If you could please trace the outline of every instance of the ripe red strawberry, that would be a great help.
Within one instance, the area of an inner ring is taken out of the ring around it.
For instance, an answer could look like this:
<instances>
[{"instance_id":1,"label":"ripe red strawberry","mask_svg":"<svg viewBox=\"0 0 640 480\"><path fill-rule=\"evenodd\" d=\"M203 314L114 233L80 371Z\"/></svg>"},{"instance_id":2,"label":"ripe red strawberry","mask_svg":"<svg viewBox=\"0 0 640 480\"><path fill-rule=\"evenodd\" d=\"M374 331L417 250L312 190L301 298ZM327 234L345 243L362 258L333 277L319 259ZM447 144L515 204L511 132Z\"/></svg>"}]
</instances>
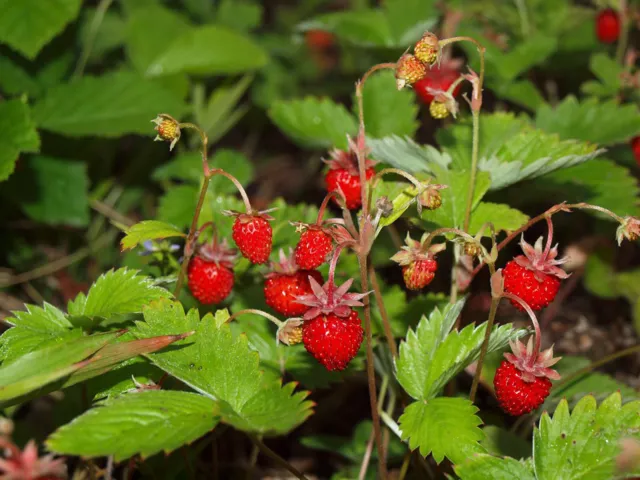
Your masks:
<instances>
[{"instance_id":1,"label":"ripe red strawberry","mask_svg":"<svg viewBox=\"0 0 640 480\"><path fill-rule=\"evenodd\" d=\"M436 91L447 91L460 75L456 69L442 66L434 66L428 71L426 76L414 83L413 88L418 97L426 104L430 104L434 99ZM454 88L452 94L454 97L458 95L460 90L460 84Z\"/></svg>"},{"instance_id":2,"label":"ripe red strawberry","mask_svg":"<svg viewBox=\"0 0 640 480\"><path fill-rule=\"evenodd\" d=\"M308 30L305 34L305 42L311 50L324 50L334 45L336 41L334 34L330 32L323 30L317 29Z\"/></svg>"},{"instance_id":3,"label":"ripe red strawberry","mask_svg":"<svg viewBox=\"0 0 640 480\"><path fill-rule=\"evenodd\" d=\"M317 268L325 262L328 255L333 250L333 238L320 227L309 225L303 232L295 249L295 261L300 268L311 270Z\"/></svg>"},{"instance_id":4,"label":"ripe red strawberry","mask_svg":"<svg viewBox=\"0 0 640 480\"><path fill-rule=\"evenodd\" d=\"M223 301L231 292L234 282L234 275L231 269L235 255L235 251L229 248L225 240L220 244L214 242L203 245L199 248L198 252L190 261L188 272L188 285L194 297L202 304L217 304Z\"/></svg>"},{"instance_id":5,"label":"ripe red strawberry","mask_svg":"<svg viewBox=\"0 0 640 480\"><path fill-rule=\"evenodd\" d=\"M640 136L635 136L631 141L631 145L634 156L639 166L640 166Z\"/></svg>"},{"instance_id":6,"label":"ripe red strawberry","mask_svg":"<svg viewBox=\"0 0 640 480\"><path fill-rule=\"evenodd\" d=\"M334 284L332 277L322 286L313 278L309 278L313 293L298 298L298 302L311 307L304 315L303 334L303 342L308 352L330 371L343 370L357 353L362 342L363 334L360 320L356 312L351 308L364 305L360 301L366 294L347 293L354 279L350 279L339 287Z\"/></svg>"},{"instance_id":7,"label":"ripe red strawberry","mask_svg":"<svg viewBox=\"0 0 640 480\"><path fill-rule=\"evenodd\" d=\"M599 41L603 43L613 43L617 41L620 35L621 27L620 19L618 13L612 9L606 9L599 12L596 18L596 35Z\"/></svg>"},{"instance_id":8,"label":"ripe red strawberry","mask_svg":"<svg viewBox=\"0 0 640 480\"><path fill-rule=\"evenodd\" d=\"M268 261L272 248L272 228L268 221L273 218L263 213L257 213L253 214L237 214L236 219L232 228L232 237L243 256L255 264L262 264Z\"/></svg>"},{"instance_id":9,"label":"ripe red strawberry","mask_svg":"<svg viewBox=\"0 0 640 480\"><path fill-rule=\"evenodd\" d=\"M288 317L301 316L311 308L296 301L299 296L308 295L312 293L309 277L311 277L319 283L323 282L322 274L315 270L300 270L292 256L287 257L281 249L280 254L280 261L272 265L273 271L267 275L264 288L265 302L272 308L283 315Z\"/></svg>"},{"instance_id":10,"label":"ripe red strawberry","mask_svg":"<svg viewBox=\"0 0 640 480\"><path fill-rule=\"evenodd\" d=\"M550 238L544 251L542 245L543 240L541 236L533 247L522 239L520 243L524 254L507 263L503 271L504 285L504 290L522 299L533 310L539 310L549 305L555 297L560 287L560 280L569 277L567 273L557 266L566 263L566 259L555 259L558 255L557 246L550 248ZM524 310L521 304L511 299L511 303L520 310Z\"/></svg>"},{"instance_id":11,"label":"ripe red strawberry","mask_svg":"<svg viewBox=\"0 0 640 480\"><path fill-rule=\"evenodd\" d=\"M553 357L553 347L540 353L540 331L536 320L535 322L536 337L535 346L531 335L526 346L518 340L510 345L514 353L504 353L505 359L497 370L494 379L494 386L497 398L501 406L506 413L516 416L528 413L540 406L549 394L552 385L550 379L557 380L561 376L554 370L550 368L561 359Z\"/></svg>"},{"instance_id":12,"label":"ripe red strawberry","mask_svg":"<svg viewBox=\"0 0 640 480\"><path fill-rule=\"evenodd\" d=\"M346 318L341 318L333 314L325 315L320 315L304 323L303 328L303 343L308 352L330 371L339 371L344 370L357 353L363 340L363 331L360 318L356 312L352 310Z\"/></svg>"},{"instance_id":13,"label":"ripe red strawberry","mask_svg":"<svg viewBox=\"0 0 640 480\"><path fill-rule=\"evenodd\" d=\"M328 192L338 191L342 191L346 199L346 205L348 209L352 210L360 208L362 204L361 199L361 185L357 157L354 150L344 151L336 149L331 152L331 159L326 161L330 169L327 173L325 179ZM368 181L375 173L373 166L376 162L367 158L365 162L366 167L365 174ZM338 204L338 200L333 200Z\"/></svg>"},{"instance_id":14,"label":"ripe red strawberry","mask_svg":"<svg viewBox=\"0 0 640 480\"><path fill-rule=\"evenodd\" d=\"M421 241L413 240L408 233L406 239L406 245L390 259L402 265L403 277L406 287L411 290L419 290L426 287L433 279L437 270L437 263L435 255L446 248L446 245L440 244L430 245L426 250L423 246L423 241L427 235L426 233Z\"/></svg>"}]
</instances>

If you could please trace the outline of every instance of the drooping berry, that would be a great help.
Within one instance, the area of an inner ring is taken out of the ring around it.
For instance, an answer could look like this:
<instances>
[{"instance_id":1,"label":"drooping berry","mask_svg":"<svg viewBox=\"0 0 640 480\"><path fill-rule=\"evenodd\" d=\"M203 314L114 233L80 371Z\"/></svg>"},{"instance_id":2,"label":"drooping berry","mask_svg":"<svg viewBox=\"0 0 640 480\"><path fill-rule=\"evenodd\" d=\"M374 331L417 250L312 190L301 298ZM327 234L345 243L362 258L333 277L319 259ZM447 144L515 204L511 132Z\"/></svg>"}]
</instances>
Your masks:
<instances>
[{"instance_id":1,"label":"drooping berry","mask_svg":"<svg viewBox=\"0 0 640 480\"><path fill-rule=\"evenodd\" d=\"M188 271L188 286L194 297L202 304L219 304L231 293L234 283L234 277L232 268L235 257L235 250L229 248L225 240L219 245L215 240L208 244L201 245L196 254L190 261Z\"/></svg>"},{"instance_id":2,"label":"drooping berry","mask_svg":"<svg viewBox=\"0 0 640 480\"><path fill-rule=\"evenodd\" d=\"M303 232L295 249L295 260L299 267L305 269L309 270L317 268L325 262L328 255L333 249L333 240L331 236L320 227L308 226Z\"/></svg>"},{"instance_id":3,"label":"drooping berry","mask_svg":"<svg viewBox=\"0 0 640 480\"><path fill-rule=\"evenodd\" d=\"M309 277L311 277L319 283L323 282L322 274L315 270L300 270L291 254L288 258L281 249L280 254L280 261L272 264L273 271L267 275L264 288L265 302L276 311L288 317L300 316L309 310L309 306L297 302L298 296L308 295L312 293Z\"/></svg>"},{"instance_id":4,"label":"drooping berry","mask_svg":"<svg viewBox=\"0 0 640 480\"><path fill-rule=\"evenodd\" d=\"M232 237L243 256L255 264L262 264L268 261L272 248L272 228L269 222L270 216L260 213L254 214L238 214L232 228Z\"/></svg>"},{"instance_id":5,"label":"drooping berry","mask_svg":"<svg viewBox=\"0 0 640 480\"><path fill-rule=\"evenodd\" d=\"M361 199L361 191L362 187L360 179L357 156L354 150L344 151L335 149L331 153L331 158L325 161L329 167L325 180L328 192L340 191L344 194L347 208L351 210L360 208L362 204ZM375 173L373 166L376 162L370 159L366 159L365 164L366 168L365 172L365 176L367 180L371 179ZM339 203L334 197L334 202Z\"/></svg>"},{"instance_id":6,"label":"drooping berry","mask_svg":"<svg viewBox=\"0 0 640 480\"><path fill-rule=\"evenodd\" d=\"M457 69L443 66L439 67L433 66L427 73L425 77L414 84L413 88L418 97L426 104L431 104L435 97L434 92L439 91L447 91L460 75ZM455 98L459 94L460 88L460 83L453 90L452 94Z\"/></svg>"},{"instance_id":7,"label":"drooping berry","mask_svg":"<svg viewBox=\"0 0 640 480\"><path fill-rule=\"evenodd\" d=\"M497 370L494 379L494 385L496 396L501 407L504 411L510 415L515 416L523 415L532 411L539 407L549 395L552 384L548 378L541 377L537 377L531 382L525 382L521 376L522 372L515 367L511 362L503 361Z\"/></svg>"},{"instance_id":8,"label":"drooping berry","mask_svg":"<svg viewBox=\"0 0 640 480\"><path fill-rule=\"evenodd\" d=\"M427 247L423 247L423 242L414 240L407 233L406 244L401 250L390 258L402 266L403 277L406 287L411 290L419 290L429 285L435 276L437 269L437 262L434 256L446 248L446 244L435 244ZM426 233L422 240L426 239Z\"/></svg>"},{"instance_id":9,"label":"drooping berry","mask_svg":"<svg viewBox=\"0 0 640 480\"><path fill-rule=\"evenodd\" d=\"M434 119L443 119L449 117L449 111L445 103L433 100L429 107L429 111L431 115Z\"/></svg>"},{"instance_id":10,"label":"drooping berry","mask_svg":"<svg viewBox=\"0 0 640 480\"><path fill-rule=\"evenodd\" d=\"M532 310L539 310L549 305L555 297L560 287L560 280L569 277L567 273L557 266L566 263L566 259L556 259L558 255L557 245L551 249L549 245L544 250L542 246L543 240L541 236L536 242L535 247L529 244L522 239L520 243L524 254L508 262L503 271L504 285L504 290L518 297L528 304ZM510 298L511 303L518 309L524 310L520 303Z\"/></svg>"},{"instance_id":11,"label":"drooping berry","mask_svg":"<svg viewBox=\"0 0 640 480\"><path fill-rule=\"evenodd\" d=\"M165 114L160 114L155 118L151 122L156 124L155 130L157 131L157 135L154 139L154 141L170 141L170 151L174 148L175 144L179 141L181 134L180 126L178 121L169 115Z\"/></svg>"},{"instance_id":12,"label":"drooping berry","mask_svg":"<svg viewBox=\"0 0 640 480\"><path fill-rule=\"evenodd\" d=\"M437 59L439 51L438 40L437 36L430 32L425 32L421 39L414 45L414 54L419 60L428 65L432 65Z\"/></svg>"},{"instance_id":13,"label":"drooping berry","mask_svg":"<svg viewBox=\"0 0 640 480\"><path fill-rule=\"evenodd\" d=\"M617 41L620 35L621 29L621 22L618 13L612 9L606 9L599 12L596 18L596 36L600 42L609 44Z\"/></svg>"},{"instance_id":14,"label":"drooping berry","mask_svg":"<svg viewBox=\"0 0 640 480\"><path fill-rule=\"evenodd\" d=\"M340 371L345 369L358 352L363 339L363 330L357 313L353 309L345 319L332 314L320 315L303 323L303 342L306 350L324 366L328 371Z\"/></svg>"},{"instance_id":15,"label":"drooping berry","mask_svg":"<svg viewBox=\"0 0 640 480\"><path fill-rule=\"evenodd\" d=\"M634 156L639 167L640 165L640 136L635 136L631 141L631 145Z\"/></svg>"},{"instance_id":16,"label":"drooping berry","mask_svg":"<svg viewBox=\"0 0 640 480\"><path fill-rule=\"evenodd\" d=\"M412 85L427 75L427 68L424 63L415 56L408 54L403 54L396 64L395 73L397 89L400 90L407 85Z\"/></svg>"}]
</instances>

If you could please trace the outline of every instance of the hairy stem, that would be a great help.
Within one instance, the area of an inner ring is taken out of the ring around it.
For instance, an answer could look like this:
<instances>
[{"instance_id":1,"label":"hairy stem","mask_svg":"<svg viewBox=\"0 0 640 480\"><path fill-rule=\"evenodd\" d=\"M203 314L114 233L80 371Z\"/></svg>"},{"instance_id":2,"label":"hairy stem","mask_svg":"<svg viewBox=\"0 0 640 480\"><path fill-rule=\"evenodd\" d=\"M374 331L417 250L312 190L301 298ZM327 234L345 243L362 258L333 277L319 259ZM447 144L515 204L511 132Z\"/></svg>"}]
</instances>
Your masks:
<instances>
[{"instance_id":1,"label":"hairy stem","mask_svg":"<svg viewBox=\"0 0 640 480\"><path fill-rule=\"evenodd\" d=\"M308 478L299 471L292 465L274 451L264 444L263 441L256 436L248 433L249 437L253 442L265 455L269 457L274 461L280 466L284 468L296 477L301 480L308 480Z\"/></svg>"},{"instance_id":2,"label":"hairy stem","mask_svg":"<svg viewBox=\"0 0 640 480\"><path fill-rule=\"evenodd\" d=\"M249 314L258 315L267 319L273 322L279 327L283 326L283 322L269 313L258 310L254 308L245 308L244 310L240 310L236 312L227 319L227 323L231 322L237 318L241 315L245 315Z\"/></svg>"},{"instance_id":3,"label":"hairy stem","mask_svg":"<svg viewBox=\"0 0 640 480\"><path fill-rule=\"evenodd\" d=\"M318 211L318 215L317 217L316 224L317 226L321 226L323 219L325 211L331 198L335 198L339 200L340 196L334 191L332 191L327 194L323 200L323 201Z\"/></svg>"},{"instance_id":4,"label":"hairy stem","mask_svg":"<svg viewBox=\"0 0 640 480\"><path fill-rule=\"evenodd\" d=\"M369 276L378 308L382 319L383 328L388 345L393 358L397 358L398 354L397 346L393 335L387 311L383 299L381 291L373 265L369 265Z\"/></svg>"},{"instance_id":5,"label":"hairy stem","mask_svg":"<svg viewBox=\"0 0 640 480\"><path fill-rule=\"evenodd\" d=\"M370 187L368 190L368 197L367 201L368 207L370 210L373 196L373 192L378 181L382 179L383 176L390 174L396 174L403 177L408 180L419 190L423 187L420 181L412 175L402 170L395 168L386 168L376 173L376 174L370 181Z\"/></svg>"},{"instance_id":6,"label":"hairy stem","mask_svg":"<svg viewBox=\"0 0 640 480\"><path fill-rule=\"evenodd\" d=\"M472 208L473 206L473 200L477 175L478 154L479 142L479 111L474 110L472 113L472 123L473 127L472 142L472 154L471 171L467 193L467 199L463 227L464 231L468 231L470 222Z\"/></svg>"},{"instance_id":7,"label":"hairy stem","mask_svg":"<svg viewBox=\"0 0 640 480\"><path fill-rule=\"evenodd\" d=\"M631 23L629 18L627 0L619 0L619 13L621 25L621 32L618 41L615 58L618 63L623 63L628 40L629 32Z\"/></svg>"}]
</instances>

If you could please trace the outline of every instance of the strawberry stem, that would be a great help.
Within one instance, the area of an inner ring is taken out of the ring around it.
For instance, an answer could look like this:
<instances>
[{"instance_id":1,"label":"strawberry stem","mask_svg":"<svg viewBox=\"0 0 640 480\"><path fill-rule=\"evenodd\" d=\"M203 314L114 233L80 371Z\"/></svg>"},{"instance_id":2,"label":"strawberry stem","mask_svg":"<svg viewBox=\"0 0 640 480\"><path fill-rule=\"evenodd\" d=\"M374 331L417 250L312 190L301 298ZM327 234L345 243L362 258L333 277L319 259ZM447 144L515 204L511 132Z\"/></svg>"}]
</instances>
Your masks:
<instances>
[{"instance_id":1,"label":"strawberry stem","mask_svg":"<svg viewBox=\"0 0 640 480\"><path fill-rule=\"evenodd\" d=\"M386 168L376 173L374 177L370 181L370 187L368 193L368 206L369 210L371 207L373 192L377 184L385 175L392 174L396 174L401 176L405 178L411 182L415 186L418 191L418 194L421 194L420 189L423 189L423 184L416 178L412 175L402 170L395 168Z\"/></svg>"},{"instance_id":2,"label":"strawberry stem","mask_svg":"<svg viewBox=\"0 0 640 480\"><path fill-rule=\"evenodd\" d=\"M195 130L200 135L202 148L201 151L202 158L203 172L205 177L210 174L210 170L208 164L208 152L207 154L208 146L208 138L206 134L203 129L196 125L192 123L187 122L185 123L179 123L178 126L180 128L191 129Z\"/></svg>"},{"instance_id":3,"label":"strawberry stem","mask_svg":"<svg viewBox=\"0 0 640 480\"><path fill-rule=\"evenodd\" d=\"M253 314L261 316L269 320L279 327L283 327L284 323L276 317L268 313L261 310L255 309L244 309L234 313L228 318L226 322L229 323L238 317L245 314Z\"/></svg>"},{"instance_id":4,"label":"strawberry stem","mask_svg":"<svg viewBox=\"0 0 640 480\"><path fill-rule=\"evenodd\" d=\"M209 171L209 178L210 178L216 175L221 175L231 180L239 192L242 198L247 214L252 214L253 210L248 197L245 190L240 182L232 175L221 169L214 169Z\"/></svg>"},{"instance_id":5,"label":"strawberry stem","mask_svg":"<svg viewBox=\"0 0 640 480\"><path fill-rule=\"evenodd\" d=\"M528 304L523 300L519 297L503 290L501 297L507 298L516 302L526 311L530 318L534 328L535 341L533 353L528 359L528 363L531 367L537 358L540 351L541 341L541 331L535 314Z\"/></svg>"},{"instance_id":6,"label":"strawberry stem","mask_svg":"<svg viewBox=\"0 0 640 480\"><path fill-rule=\"evenodd\" d=\"M342 208L341 196L335 191L331 191L325 196L319 209L317 218L316 223L317 226L321 226L323 219L324 214L329 202L331 198L336 198L341 205Z\"/></svg>"},{"instance_id":7,"label":"strawberry stem","mask_svg":"<svg viewBox=\"0 0 640 480\"><path fill-rule=\"evenodd\" d=\"M551 249L553 238L553 224L550 216L546 216L546 221L548 226L548 230L547 239L545 247L542 258L546 260L548 257L549 253Z\"/></svg>"},{"instance_id":8,"label":"strawberry stem","mask_svg":"<svg viewBox=\"0 0 640 480\"><path fill-rule=\"evenodd\" d=\"M330 263L328 275L327 285L327 289L328 303L333 303L333 295L335 288L335 272L338 260L338 259L344 248L346 248L349 246L355 245L355 241L351 242L345 242L338 244L332 256Z\"/></svg>"}]
</instances>

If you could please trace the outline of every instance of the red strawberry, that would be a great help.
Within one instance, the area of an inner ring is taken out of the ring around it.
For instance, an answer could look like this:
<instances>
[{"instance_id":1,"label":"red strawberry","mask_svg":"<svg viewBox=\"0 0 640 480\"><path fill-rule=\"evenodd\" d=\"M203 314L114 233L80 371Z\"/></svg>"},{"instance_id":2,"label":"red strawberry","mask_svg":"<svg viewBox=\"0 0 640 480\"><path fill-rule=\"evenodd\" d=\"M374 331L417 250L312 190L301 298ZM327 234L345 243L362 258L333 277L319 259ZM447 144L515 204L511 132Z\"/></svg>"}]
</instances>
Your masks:
<instances>
[{"instance_id":1,"label":"red strawberry","mask_svg":"<svg viewBox=\"0 0 640 480\"><path fill-rule=\"evenodd\" d=\"M281 249L280 254L280 261L272 266L274 272L268 273L264 288L265 301L272 308L278 312L288 317L300 316L309 310L309 306L297 302L297 297L304 295L308 295L312 293L309 277L313 278L319 283L323 282L322 276L317 270L299 270L292 256L287 257Z\"/></svg>"},{"instance_id":2,"label":"red strawberry","mask_svg":"<svg viewBox=\"0 0 640 480\"><path fill-rule=\"evenodd\" d=\"M631 145L634 156L639 166L640 166L640 136L635 136L631 141Z\"/></svg>"},{"instance_id":3,"label":"red strawberry","mask_svg":"<svg viewBox=\"0 0 640 480\"><path fill-rule=\"evenodd\" d=\"M225 239L220 245L215 242L201 246L197 254L190 261L188 272L188 285L194 297L202 304L217 304L223 301L231 292L234 282L234 275L231 269L235 255L235 251L229 248Z\"/></svg>"},{"instance_id":4,"label":"red strawberry","mask_svg":"<svg viewBox=\"0 0 640 480\"><path fill-rule=\"evenodd\" d=\"M336 40L334 35L330 32L323 30L317 29L308 30L305 34L305 41L308 47L312 50L324 50L334 45Z\"/></svg>"},{"instance_id":5,"label":"red strawberry","mask_svg":"<svg viewBox=\"0 0 640 480\"><path fill-rule=\"evenodd\" d=\"M540 332L536 321L535 346L531 335L526 346L518 340L511 343L512 353L504 353L506 360L502 362L494 377L494 386L497 398L504 411L515 416L528 413L540 406L549 394L552 385L550 379L557 380L561 376L554 370L550 368L561 359L553 357L553 347L540 353Z\"/></svg>"},{"instance_id":6,"label":"red strawberry","mask_svg":"<svg viewBox=\"0 0 640 480\"><path fill-rule=\"evenodd\" d=\"M358 172L353 172L345 168L336 168L328 171L325 180L329 192L342 190L346 198L346 205L348 209L352 210L360 208L362 204L361 199L361 184L360 177ZM373 176L375 172L373 168L366 168L366 179L368 180Z\"/></svg>"},{"instance_id":7,"label":"red strawberry","mask_svg":"<svg viewBox=\"0 0 640 480\"><path fill-rule=\"evenodd\" d=\"M333 249L333 238L321 228L310 225L306 229L301 235L300 239L295 249L295 260L298 266L305 269L313 269L317 268L324 263L328 255Z\"/></svg>"},{"instance_id":8,"label":"red strawberry","mask_svg":"<svg viewBox=\"0 0 640 480\"><path fill-rule=\"evenodd\" d=\"M232 237L243 256L255 264L262 264L268 261L272 248L272 228L268 221L273 218L262 213L255 214L237 214L232 230Z\"/></svg>"},{"instance_id":9,"label":"red strawberry","mask_svg":"<svg viewBox=\"0 0 640 480\"><path fill-rule=\"evenodd\" d=\"M339 371L344 370L357 353L363 340L363 330L357 313L352 310L346 318L341 318L333 314L325 315L320 315L304 323L303 328L303 343L308 352L330 371Z\"/></svg>"},{"instance_id":10,"label":"red strawberry","mask_svg":"<svg viewBox=\"0 0 640 480\"><path fill-rule=\"evenodd\" d=\"M362 342L363 334L360 319L352 307L364 305L360 301L366 294L347 293L354 279L350 279L337 288L331 277L322 287L314 278L310 278L310 282L313 293L298 298L298 302L311 307L304 315L303 334L303 342L308 352L330 371L343 370L357 353Z\"/></svg>"},{"instance_id":11,"label":"red strawberry","mask_svg":"<svg viewBox=\"0 0 640 480\"><path fill-rule=\"evenodd\" d=\"M437 270L437 263L435 255L446 248L446 245L440 244L431 245L425 249L423 246L423 242L427 235L426 233L420 241L413 240L408 233L406 239L406 244L401 250L391 257L392 260L400 264L402 267L404 282L408 289L413 290L419 290L426 287L433 279Z\"/></svg>"},{"instance_id":12,"label":"red strawberry","mask_svg":"<svg viewBox=\"0 0 640 480\"><path fill-rule=\"evenodd\" d=\"M497 370L494 379L494 386L499 404L503 410L510 415L517 416L533 411L541 405L549 394L552 384L548 378L542 378L536 377L533 382L526 382L522 380L521 373L513 364L506 361L503 361Z\"/></svg>"},{"instance_id":13,"label":"red strawberry","mask_svg":"<svg viewBox=\"0 0 640 480\"><path fill-rule=\"evenodd\" d=\"M550 248L550 238L544 251L542 245L543 240L541 236L533 247L522 239L521 244L524 255L517 256L514 260L508 262L503 271L504 285L504 290L522 299L533 310L540 310L553 301L560 287L560 280L568 277L567 273L557 266L565 263L567 259L556 259L558 254L557 246ZM520 303L511 299L511 303L520 310L524 310Z\"/></svg>"},{"instance_id":14,"label":"red strawberry","mask_svg":"<svg viewBox=\"0 0 640 480\"><path fill-rule=\"evenodd\" d=\"M621 22L618 13L612 9L606 9L599 12L596 18L596 35L599 41L603 43L613 43L617 41L619 37L621 29Z\"/></svg>"},{"instance_id":15,"label":"red strawberry","mask_svg":"<svg viewBox=\"0 0 640 480\"><path fill-rule=\"evenodd\" d=\"M460 75L456 69L451 68L435 66L428 71L426 76L418 81L413 85L413 89L421 100L426 104L431 104L435 96L435 91L447 91L449 88ZM458 95L460 88L460 84L451 92L454 97Z\"/></svg>"}]
</instances>

